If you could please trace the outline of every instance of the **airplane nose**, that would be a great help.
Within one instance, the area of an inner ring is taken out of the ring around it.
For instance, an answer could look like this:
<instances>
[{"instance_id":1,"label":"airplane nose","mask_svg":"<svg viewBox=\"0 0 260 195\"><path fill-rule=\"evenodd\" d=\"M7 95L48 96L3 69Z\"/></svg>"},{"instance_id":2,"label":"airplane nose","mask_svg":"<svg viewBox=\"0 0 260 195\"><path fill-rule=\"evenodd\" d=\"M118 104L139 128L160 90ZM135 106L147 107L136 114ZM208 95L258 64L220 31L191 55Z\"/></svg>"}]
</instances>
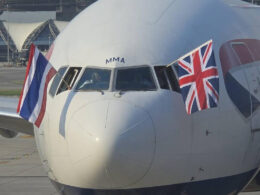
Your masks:
<instances>
[{"instance_id":1,"label":"airplane nose","mask_svg":"<svg viewBox=\"0 0 260 195\"><path fill-rule=\"evenodd\" d=\"M143 109L125 102L113 100L104 100L93 103L84 105L74 113L68 123L67 134L68 148L72 164L79 180L84 182L93 188L118 188L128 186L138 182L144 177L149 170L153 160L155 149L155 130L151 119L148 113Z\"/></svg>"}]
</instances>

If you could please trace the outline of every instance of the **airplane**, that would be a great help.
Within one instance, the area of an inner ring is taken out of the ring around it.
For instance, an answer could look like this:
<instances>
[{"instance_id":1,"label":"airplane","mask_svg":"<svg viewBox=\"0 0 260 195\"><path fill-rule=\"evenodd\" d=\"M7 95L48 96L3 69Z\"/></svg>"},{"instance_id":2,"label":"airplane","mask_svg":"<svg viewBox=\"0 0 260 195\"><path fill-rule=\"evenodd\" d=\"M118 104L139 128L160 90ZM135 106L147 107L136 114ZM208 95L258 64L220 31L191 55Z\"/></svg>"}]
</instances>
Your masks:
<instances>
[{"instance_id":1,"label":"airplane","mask_svg":"<svg viewBox=\"0 0 260 195\"><path fill-rule=\"evenodd\" d=\"M47 56L50 62L59 73L49 83L46 111L43 121L39 128L20 118L18 114L6 110L0 112L1 128L2 134L10 138L21 132L34 135L42 163L50 179L60 193L66 195L190 195L238 195L255 177L259 178L258 172L260 163L260 65L260 7L238 0L114 0L99 0L75 17L61 34L56 39ZM188 114L177 82L178 79L172 63L208 40L213 40L213 49L219 76L219 102L217 107Z\"/></svg>"}]
</instances>

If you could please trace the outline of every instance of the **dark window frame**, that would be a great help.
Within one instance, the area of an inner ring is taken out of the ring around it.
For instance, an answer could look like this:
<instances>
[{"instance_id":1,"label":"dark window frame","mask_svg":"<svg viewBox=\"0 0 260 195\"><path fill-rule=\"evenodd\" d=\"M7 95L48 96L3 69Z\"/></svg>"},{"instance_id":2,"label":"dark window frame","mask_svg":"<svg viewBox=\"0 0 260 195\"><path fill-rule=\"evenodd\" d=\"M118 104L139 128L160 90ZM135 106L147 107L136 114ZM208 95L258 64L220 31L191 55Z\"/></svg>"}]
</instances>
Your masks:
<instances>
[{"instance_id":1,"label":"dark window frame","mask_svg":"<svg viewBox=\"0 0 260 195\"><path fill-rule=\"evenodd\" d=\"M68 67L68 70L67 68L66 74L64 74L62 78L63 78L60 83L58 89L56 93L56 95L58 95L66 91L70 90L74 87L77 80L78 79L82 69L82 67ZM65 82L66 77L67 77L70 72L69 71L72 70L77 70L79 71L74 74L76 75L73 75L72 79L66 83ZM66 88L63 88L64 87Z\"/></svg>"},{"instance_id":2,"label":"dark window frame","mask_svg":"<svg viewBox=\"0 0 260 195\"><path fill-rule=\"evenodd\" d=\"M168 80L166 72L165 73L166 66L161 65L159 66L154 66L155 75L156 75L160 89L169 90L171 90L169 81ZM164 84L161 82L166 82L164 83L168 85L166 87L162 86ZM161 78L162 75L161 74L165 75L164 76L163 80L162 78L161 80L162 76Z\"/></svg>"},{"instance_id":3,"label":"dark window frame","mask_svg":"<svg viewBox=\"0 0 260 195\"><path fill-rule=\"evenodd\" d=\"M171 90L177 92L177 93L181 93L180 87L177 74L177 69L176 71L177 64L173 64L169 66L166 66L165 72L167 76L167 80L168 80ZM170 73L166 70L170 70L169 69L173 72L170 72L173 74L168 74Z\"/></svg>"},{"instance_id":4,"label":"dark window frame","mask_svg":"<svg viewBox=\"0 0 260 195\"><path fill-rule=\"evenodd\" d=\"M63 66L61 67L60 67L54 78L52 82L49 90L49 94L51 97L55 97L59 88L60 84L62 81L62 79L68 70L68 67L70 66ZM59 73L62 69L63 69L65 68L65 70L62 74L61 76ZM60 80L55 80L58 79ZM55 82L56 81L58 82Z\"/></svg>"}]
</instances>

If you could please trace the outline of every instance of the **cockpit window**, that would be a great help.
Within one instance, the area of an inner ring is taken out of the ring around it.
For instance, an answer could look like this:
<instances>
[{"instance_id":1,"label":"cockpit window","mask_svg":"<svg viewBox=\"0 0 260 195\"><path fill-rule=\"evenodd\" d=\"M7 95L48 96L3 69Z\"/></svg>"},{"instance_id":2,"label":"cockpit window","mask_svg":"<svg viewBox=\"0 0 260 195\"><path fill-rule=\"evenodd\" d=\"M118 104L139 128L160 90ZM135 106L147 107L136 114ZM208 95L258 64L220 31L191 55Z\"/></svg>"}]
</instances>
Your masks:
<instances>
[{"instance_id":1,"label":"cockpit window","mask_svg":"<svg viewBox=\"0 0 260 195\"><path fill-rule=\"evenodd\" d=\"M86 68L81 78L76 87L76 90L84 90L88 91L103 90L108 90L109 88L111 74L111 70L107 69L90 68Z\"/></svg>"},{"instance_id":2,"label":"cockpit window","mask_svg":"<svg viewBox=\"0 0 260 195\"><path fill-rule=\"evenodd\" d=\"M55 95L60 82L66 71L68 67L67 66L65 67L60 68L55 76L55 77L50 88L49 93L53 98Z\"/></svg>"},{"instance_id":3,"label":"cockpit window","mask_svg":"<svg viewBox=\"0 0 260 195\"><path fill-rule=\"evenodd\" d=\"M165 69L167 67L163 66L156 66L154 67L156 75L158 79L159 84L162 90L163 89L168 89L168 90L170 89L169 86L166 76Z\"/></svg>"},{"instance_id":4,"label":"cockpit window","mask_svg":"<svg viewBox=\"0 0 260 195\"><path fill-rule=\"evenodd\" d=\"M142 67L138 68L117 69L116 84L116 90L125 91L141 91L156 90L156 88L154 80L152 75L151 70L149 67Z\"/></svg>"},{"instance_id":5,"label":"cockpit window","mask_svg":"<svg viewBox=\"0 0 260 195\"><path fill-rule=\"evenodd\" d=\"M156 66L154 67L159 84L162 89L169 89L171 88L171 90L176 92L180 92L180 88L178 80L175 73L176 73L178 65L176 64L172 64L174 65L164 66ZM169 87L170 85L170 88Z\"/></svg>"},{"instance_id":6,"label":"cockpit window","mask_svg":"<svg viewBox=\"0 0 260 195\"><path fill-rule=\"evenodd\" d=\"M70 90L73 86L81 70L81 67L71 67L67 72L60 85L58 90L57 95L65 91Z\"/></svg>"},{"instance_id":7,"label":"cockpit window","mask_svg":"<svg viewBox=\"0 0 260 195\"><path fill-rule=\"evenodd\" d=\"M175 73L177 71L178 67L178 65L176 64L172 64L174 65L168 66L166 67L165 71L167 76L172 90L176 92L179 92L180 94L180 88L178 80Z\"/></svg>"}]
</instances>

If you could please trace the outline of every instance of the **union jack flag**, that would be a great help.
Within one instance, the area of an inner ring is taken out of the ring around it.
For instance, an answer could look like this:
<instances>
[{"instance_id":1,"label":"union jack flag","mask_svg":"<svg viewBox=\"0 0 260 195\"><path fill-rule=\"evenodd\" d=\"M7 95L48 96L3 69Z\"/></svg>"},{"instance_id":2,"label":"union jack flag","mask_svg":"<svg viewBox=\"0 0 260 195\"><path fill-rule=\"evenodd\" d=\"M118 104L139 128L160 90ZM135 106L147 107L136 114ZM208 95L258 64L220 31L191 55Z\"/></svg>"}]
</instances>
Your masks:
<instances>
[{"instance_id":1,"label":"union jack flag","mask_svg":"<svg viewBox=\"0 0 260 195\"><path fill-rule=\"evenodd\" d=\"M177 62L178 64L177 68L177 72L179 79L179 83L182 95L186 106L186 110L189 115L195 112L210 108L217 107L218 102L219 98L219 78L213 51L213 44L212 39L184 57L180 58Z\"/></svg>"}]
</instances>

